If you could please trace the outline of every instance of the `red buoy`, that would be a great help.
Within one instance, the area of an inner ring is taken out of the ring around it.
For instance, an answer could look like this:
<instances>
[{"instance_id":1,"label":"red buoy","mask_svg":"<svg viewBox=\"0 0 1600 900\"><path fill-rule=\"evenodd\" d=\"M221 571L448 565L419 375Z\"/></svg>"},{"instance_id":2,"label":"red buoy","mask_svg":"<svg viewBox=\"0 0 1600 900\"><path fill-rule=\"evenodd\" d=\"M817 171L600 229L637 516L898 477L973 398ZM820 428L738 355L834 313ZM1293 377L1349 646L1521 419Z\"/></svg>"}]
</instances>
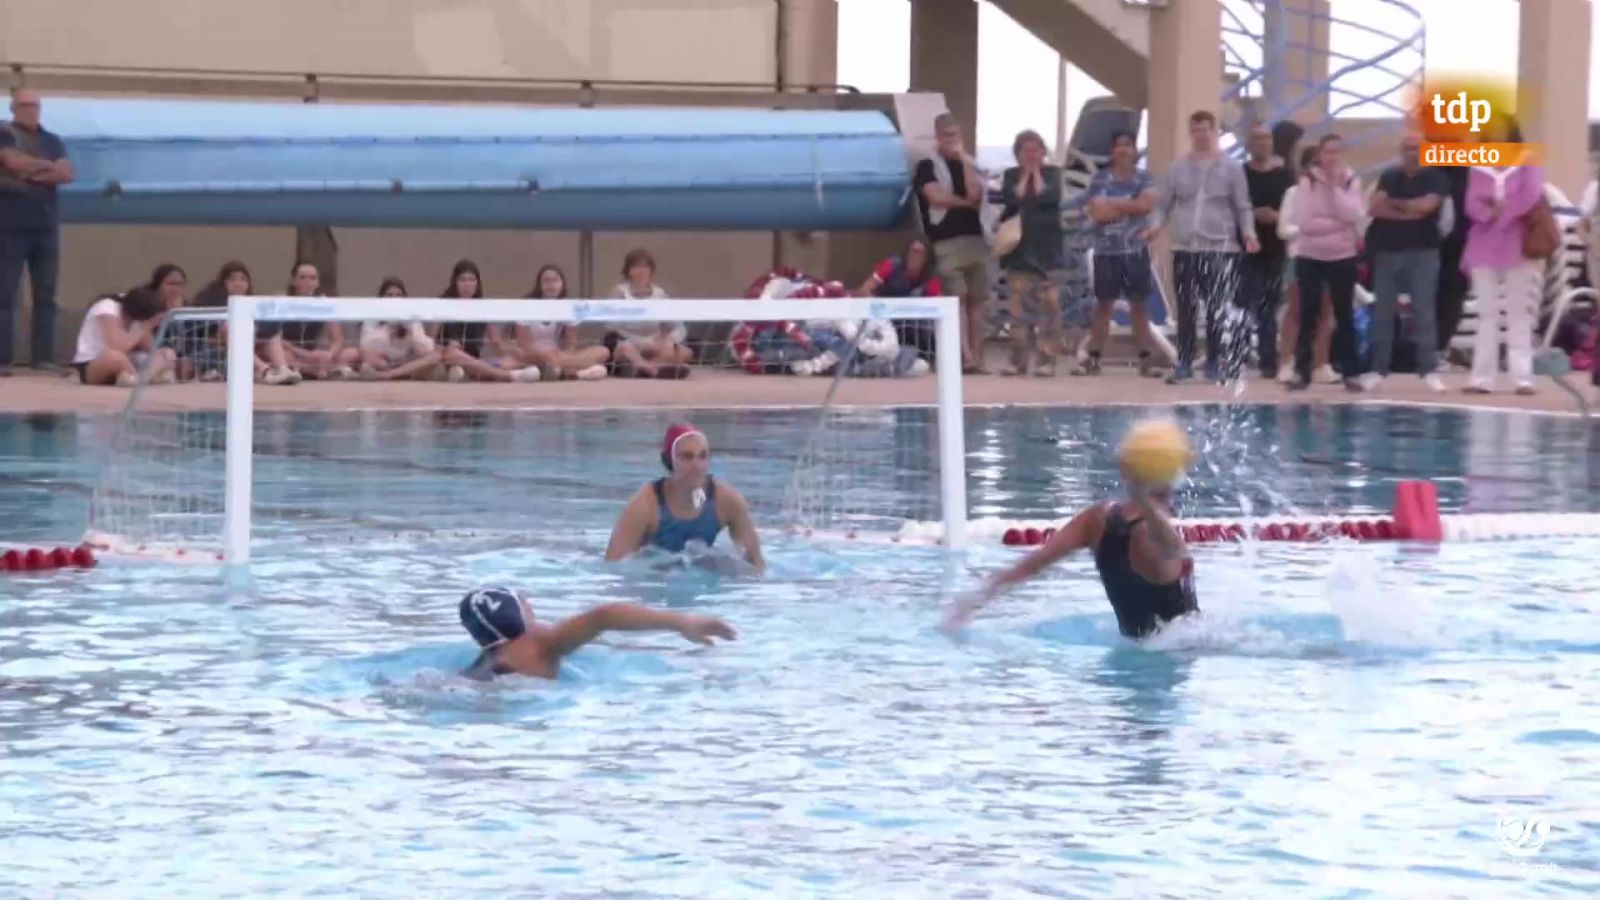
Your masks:
<instances>
[{"instance_id":1,"label":"red buoy","mask_svg":"<svg viewBox=\"0 0 1600 900\"><path fill-rule=\"evenodd\" d=\"M1016 546L1022 543L1022 534L1020 530L1016 528L1009 528L1003 533L1002 542L1005 546Z\"/></svg>"}]
</instances>

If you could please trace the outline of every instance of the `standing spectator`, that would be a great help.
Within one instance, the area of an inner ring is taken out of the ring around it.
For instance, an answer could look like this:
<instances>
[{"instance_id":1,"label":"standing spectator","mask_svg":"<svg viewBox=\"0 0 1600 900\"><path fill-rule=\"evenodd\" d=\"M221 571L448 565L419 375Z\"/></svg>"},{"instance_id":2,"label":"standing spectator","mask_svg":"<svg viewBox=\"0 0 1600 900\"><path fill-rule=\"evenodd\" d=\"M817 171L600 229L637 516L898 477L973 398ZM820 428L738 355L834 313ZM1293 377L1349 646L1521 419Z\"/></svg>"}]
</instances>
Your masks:
<instances>
[{"instance_id":1,"label":"standing spectator","mask_svg":"<svg viewBox=\"0 0 1600 900\"><path fill-rule=\"evenodd\" d=\"M960 120L946 112L935 119L936 153L918 163L912 178L925 234L931 243L938 272L945 287L961 299L962 370L969 374L988 374L983 364L982 344L985 331L990 284L988 246L980 213L986 200L984 182L974 160L965 152Z\"/></svg>"},{"instance_id":2,"label":"standing spectator","mask_svg":"<svg viewBox=\"0 0 1600 900\"><path fill-rule=\"evenodd\" d=\"M1279 213L1276 233L1285 243L1287 258L1285 266L1286 300L1279 342L1278 357L1293 359L1298 340L1301 303L1295 277L1299 230L1296 219L1298 184L1291 184L1284 196ZM1319 317L1313 352L1313 380L1319 383L1337 383L1341 380L1329 363L1333 326L1332 308L1326 293L1317 302ZM1299 153L1297 172L1305 172L1316 164L1317 146L1307 146ZM1294 365L1280 366L1278 381L1286 385L1294 380L1295 373Z\"/></svg>"},{"instance_id":3,"label":"standing spectator","mask_svg":"<svg viewBox=\"0 0 1600 900\"><path fill-rule=\"evenodd\" d=\"M1061 217L1061 169L1045 164L1047 149L1042 137L1031 129L1018 133L1012 147L1018 165L1005 170L1002 180L1003 209L1002 221L1019 216L1021 224L1021 238L1015 249L1000 260L1008 285L1013 326L1011 362L1003 374L1053 376L1056 370L1056 359L1062 348L1059 280L1065 266Z\"/></svg>"},{"instance_id":4,"label":"standing spectator","mask_svg":"<svg viewBox=\"0 0 1600 900\"><path fill-rule=\"evenodd\" d=\"M1293 173L1274 152L1272 132L1263 123L1252 127L1249 137L1249 158L1244 171L1260 247L1259 251L1245 260L1241 284L1240 303L1244 310L1247 323L1254 322L1257 362L1262 377L1269 380L1276 378L1279 370L1278 343L1278 313L1283 298L1286 246L1277 229L1285 196L1295 181ZM1227 374L1232 377L1238 374L1230 368Z\"/></svg>"},{"instance_id":5,"label":"standing spectator","mask_svg":"<svg viewBox=\"0 0 1600 900\"><path fill-rule=\"evenodd\" d=\"M1499 370L1501 316L1505 319L1505 343L1508 366L1518 394L1534 394L1532 364L1534 324L1545 260L1525 255L1524 236L1530 218L1544 199L1544 174L1537 164L1504 168L1472 167L1465 204L1466 218L1471 222L1461 265L1469 274L1477 306L1477 325L1468 393L1485 394L1492 392ZM1515 121L1499 128L1507 142L1519 143L1523 140Z\"/></svg>"},{"instance_id":6,"label":"standing spectator","mask_svg":"<svg viewBox=\"0 0 1600 900\"><path fill-rule=\"evenodd\" d=\"M1354 331L1353 304L1359 242L1358 229L1364 214L1362 184L1342 159L1342 138L1332 133L1319 140L1317 161L1303 173L1298 184L1295 214L1299 231L1296 264L1296 274L1300 304L1299 333L1295 361L1295 380L1289 384L1289 390L1303 390L1311 384L1314 343L1319 322L1317 301L1326 285L1330 293L1335 323L1333 345L1339 357L1341 375L1348 391L1360 392L1358 342Z\"/></svg>"},{"instance_id":7,"label":"standing spectator","mask_svg":"<svg viewBox=\"0 0 1600 900\"><path fill-rule=\"evenodd\" d=\"M1139 351L1139 370L1142 375L1156 375L1159 370L1151 354L1156 345L1149 320L1147 303L1153 284L1153 268L1148 246L1141 236L1149 228L1149 215L1156 202L1156 185L1152 175L1136 166L1136 139L1130 131L1118 131L1112 135L1110 166L1095 173L1086 192L1088 213L1093 222L1093 288L1095 304L1086 359L1072 371L1076 375L1100 375L1103 348L1109 334L1114 307L1118 300L1127 300L1135 343Z\"/></svg>"},{"instance_id":8,"label":"standing spectator","mask_svg":"<svg viewBox=\"0 0 1600 900\"><path fill-rule=\"evenodd\" d=\"M1375 390L1391 372L1398 296L1403 293L1409 297L1415 336L1418 373L1433 392L1444 391L1444 385L1435 370L1437 355L1436 295L1439 278L1441 232L1440 213L1450 194L1450 183L1442 172L1420 165L1421 139L1409 133L1401 139L1399 164L1385 169L1368 204L1373 220L1367 231L1367 248L1372 252L1375 305L1372 327L1372 371L1361 378L1364 390Z\"/></svg>"},{"instance_id":9,"label":"standing spectator","mask_svg":"<svg viewBox=\"0 0 1600 900\"><path fill-rule=\"evenodd\" d=\"M40 125L41 100L37 92L21 88L12 93L11 105L12 121L0 129L0 377L9 376L14 358L14 329L22 271L28 269L33 306L31 352L32 367L37 371L55 372L56 293L59 264L59 219L57 205L57 186L73 182L74 172L63 141Z\"/></svg>"},{"instance_id":10,"label":"standing spectator","mask_svg":"<svg viewBox=\"0 0 1600 900\"><path fill-rule=\"evenodd\" d=\"M884 259L856 291L855 295L899 298L942 296L943 286L931 259L928 242L920 237L913 237L901 255ZM936 334L934 322L927 320L895 320L893 324L900 344L914 349L919 357L931 366L936 364Z\"/></svg>"},{"instance_id":11,"label":"standing spectator","mask_svg":"<svg viewBox=\"0 0 1600 900\"><path fill-rule=\"evenodd\" d=\"M1241 239L1246 252L1255 253L1259 248L1247 184L1242 167L1228 159L1218 148L1218 129L1215 115L1202 109L1189 117L1191 152L1174 163L1161 181L1156 208L1157 223L1143 235L1147 242L1169 225L1173 256L1173 276L1178 308L1178 364L1167 380L1171 385L1192 381L1198 317L1203 308L1206 321L1206 380L1220 381L1223 373L1223 317L1237 290L1237 270Z\"/></svg>"}]
</instances>

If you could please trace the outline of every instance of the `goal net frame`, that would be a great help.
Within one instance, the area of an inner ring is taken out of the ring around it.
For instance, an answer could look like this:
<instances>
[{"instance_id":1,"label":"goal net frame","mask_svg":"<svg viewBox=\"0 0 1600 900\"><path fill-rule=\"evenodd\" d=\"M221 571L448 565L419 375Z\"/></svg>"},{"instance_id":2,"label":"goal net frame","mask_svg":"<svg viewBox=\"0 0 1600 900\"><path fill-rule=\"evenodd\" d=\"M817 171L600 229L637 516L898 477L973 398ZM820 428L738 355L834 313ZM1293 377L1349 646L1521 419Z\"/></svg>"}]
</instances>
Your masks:
<instances>
[{"instance_id":1,"label":"goal net frame","mask_svg":"<svg viewBox=\"0 0 1600 900\"><path fill-rule=\"evenodd\" d=\"M935 383L937 394L937 450L939 458L939 494L944 546L957 550L966 546L967 507L959 300L954 297L907 298L707 299L673 299L648 301L581 299L537 300L522 299L314 298L279 296L233 296L226 310L226 392L222 558L225 567L244 566L251 561L255 406L254 366L257 322L312 321L418 323L457 322L508 324L533 321L596 322L658 321L668 316L675 321L729 323L752 319L932 320L935 327ZM818 411L830 409L832 389ZM217 319L216 312L194 318Z\"/></svg>"}]
</instances>

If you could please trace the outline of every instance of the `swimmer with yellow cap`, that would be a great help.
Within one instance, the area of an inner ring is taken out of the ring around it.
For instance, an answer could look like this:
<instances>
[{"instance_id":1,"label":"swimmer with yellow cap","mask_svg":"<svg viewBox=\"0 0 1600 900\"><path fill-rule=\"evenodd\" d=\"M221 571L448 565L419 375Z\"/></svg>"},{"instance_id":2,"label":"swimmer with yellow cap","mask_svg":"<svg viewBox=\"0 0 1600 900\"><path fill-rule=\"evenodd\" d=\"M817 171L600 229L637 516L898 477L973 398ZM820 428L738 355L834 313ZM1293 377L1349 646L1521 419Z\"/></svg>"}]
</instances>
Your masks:
<instances>
[{"instance_id":1,"label":"swimmer with yellow cap","mask_svg":"<svg viewBox=\"0 0 1600 900\"><path fill-rule=\"evenodd\" d=\"M1122 634L1136 639L1150 635L1171 620L1199 610L1193 583L1193 563L1183 539L1172 520L1172 492L1187 468L1191 457L1187 439L1178 425L1166 420L1147 420L1131 428L1119 450L1122 477L1128 491L1126 500L1100 502L1080 512L1045 543L1016 564L990 580L981 591L952 605L943 624L947 631L962 628L977 610L1011 587L1025 581L1075 551L1089 548Z\"/></svg>"}]
</instances>

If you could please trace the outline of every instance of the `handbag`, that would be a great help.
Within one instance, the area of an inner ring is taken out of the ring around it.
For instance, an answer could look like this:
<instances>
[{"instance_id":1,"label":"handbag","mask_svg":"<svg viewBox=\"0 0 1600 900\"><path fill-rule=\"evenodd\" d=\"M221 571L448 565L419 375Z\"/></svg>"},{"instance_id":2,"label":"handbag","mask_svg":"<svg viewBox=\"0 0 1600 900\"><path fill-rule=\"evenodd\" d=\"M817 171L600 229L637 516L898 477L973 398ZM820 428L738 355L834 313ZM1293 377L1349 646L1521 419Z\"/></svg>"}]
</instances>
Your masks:
<instances>
[{"instance_id":1,"label":"handbag","mask_svg":"<svg viewBox=\"0 0 1600 900\"><path fill-rule=\"evenodd\" d=\"M1540 196L1532 208L1522 217L1522 249L1524 257L1531 260L1544 260L1554 256L1560 247L1560 236L1551 207L1546 197Z\"/></svg>"},{"instance_id":2,"label":"handbag","mask_svg":"<svg viewBox=\"0 0 1600 900\"><path fill-rule=\"evenodd\" d=\"M1020 213L1004 221L995 232L992 250L993 257L999 258L1010 254L1020 244L1022 237L1022 217Z\"/></svg>"}]
</instances>

